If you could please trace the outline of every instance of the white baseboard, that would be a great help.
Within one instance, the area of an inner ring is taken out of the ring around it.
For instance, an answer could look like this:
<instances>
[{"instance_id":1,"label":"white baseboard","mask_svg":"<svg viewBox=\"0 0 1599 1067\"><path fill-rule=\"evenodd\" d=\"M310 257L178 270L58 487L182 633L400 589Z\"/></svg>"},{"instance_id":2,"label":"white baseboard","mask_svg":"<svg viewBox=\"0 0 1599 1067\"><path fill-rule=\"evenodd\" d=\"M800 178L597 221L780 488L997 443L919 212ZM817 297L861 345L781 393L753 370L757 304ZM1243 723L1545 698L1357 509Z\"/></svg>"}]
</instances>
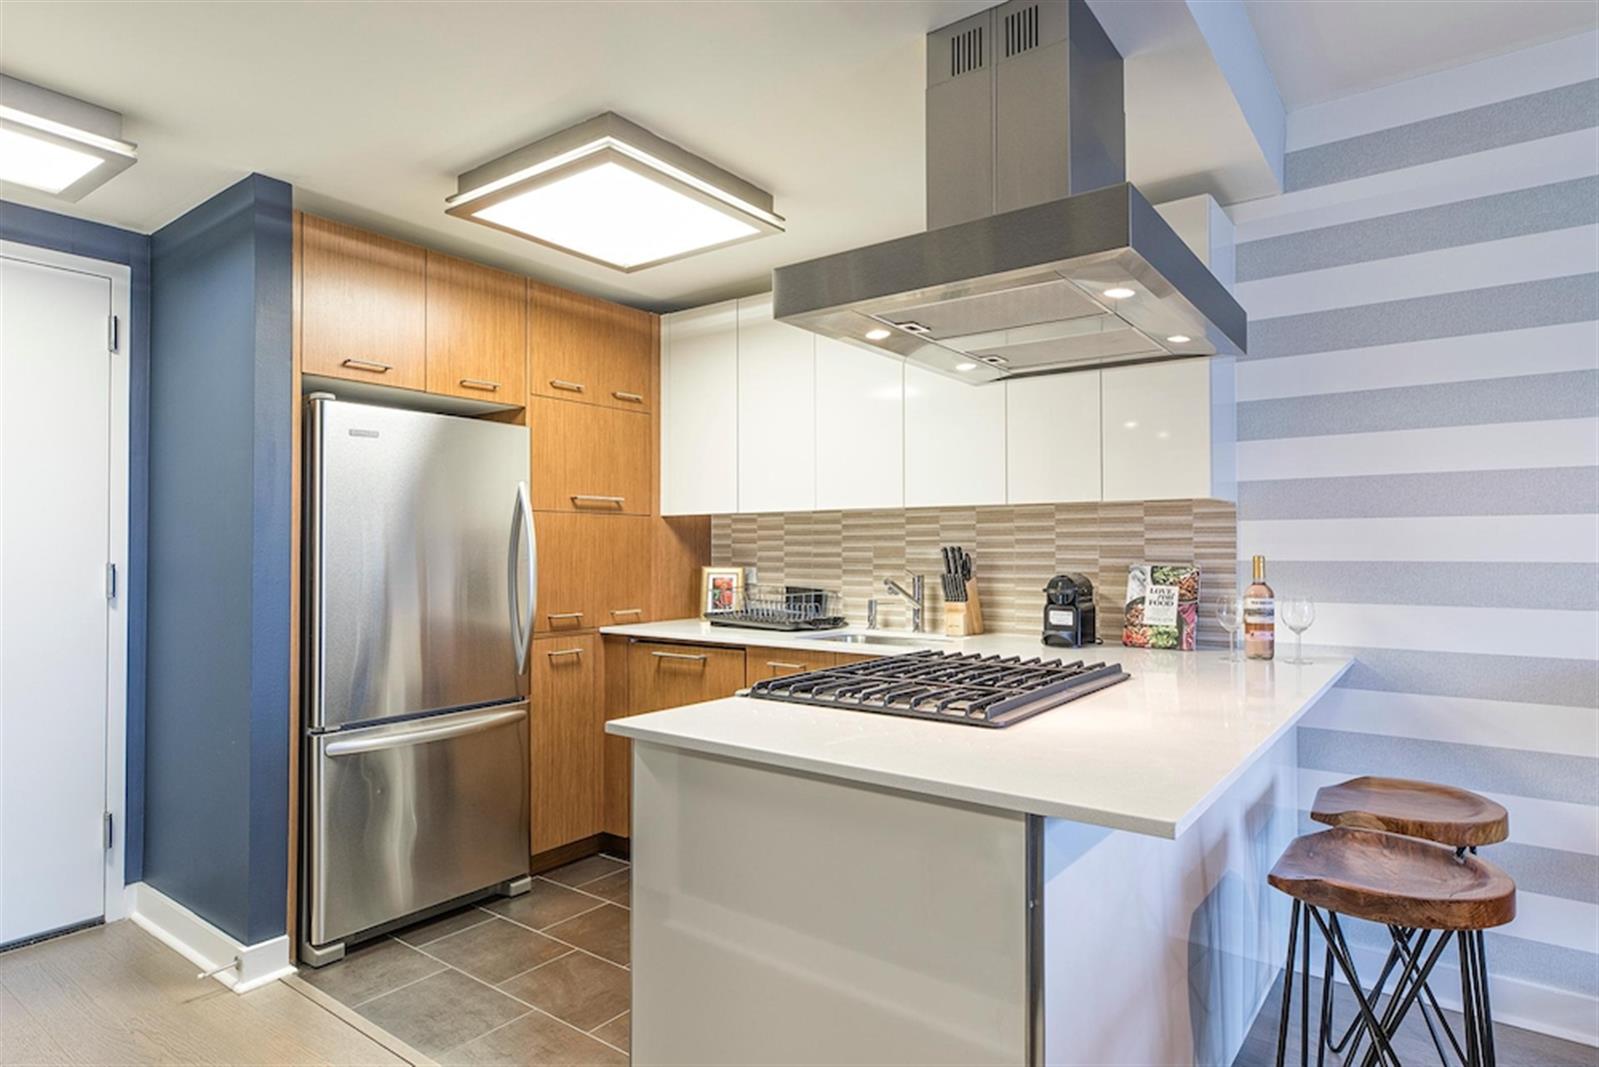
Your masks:
<instances>
[{"instance_id":1,"label":"white baseboard","mask_svg":"<svg viewBox=\"0 0 1599 1067\"><path fill-rule=\"evenodd\" d=\"M202 974L237 959L239 965L219 971L214 977L237 993L243 993L295 973L290 957L289 938L285 935L252 945L243 944L147 884L140 882L127 886L127 911L132 921L195 964Z\"/></svg>"}]
</instances>

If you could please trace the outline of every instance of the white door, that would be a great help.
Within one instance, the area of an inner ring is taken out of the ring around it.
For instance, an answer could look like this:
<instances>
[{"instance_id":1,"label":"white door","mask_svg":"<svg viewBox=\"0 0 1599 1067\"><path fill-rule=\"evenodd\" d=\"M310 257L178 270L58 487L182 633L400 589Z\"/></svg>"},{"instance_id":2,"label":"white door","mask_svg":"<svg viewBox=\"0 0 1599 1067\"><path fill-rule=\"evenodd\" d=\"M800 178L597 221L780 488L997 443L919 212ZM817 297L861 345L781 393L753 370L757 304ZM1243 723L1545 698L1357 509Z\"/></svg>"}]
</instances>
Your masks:
<instances>
[{"instance_id":1,"label":"white door","mask_svg":"<svg viewBox=\"0 0 1599 1067\"><path fill-rule=\"evenodd\" d=\"M661 507L664 515L732 513L738 510L738 323L737 300L665 315L662 322L662 352Z\"/></svg>"},{"instance_id":2,"label":"white door","mask_svg":"<svg viewBox=\"0 0 1599 1067\"><path fill-rule=\"evenodd\" d=\"M1006 471L1005 387L1002 383L970 384L908 363L904 371L905 474L904 493L906 507L998 505L1005 503Z\"/></svg>"},{"instance_id":3,"label":"white door","mask_svg":"<svg viewBox=\"0 0 1599 1067\"><path fill-rule=\"evenodd\" d=\"M1006 426L1007 502L1011 505L1095 501L1101 500L1101 371L1092 370L1009 379L1004 384L1006 395Z\"/></svg>"},{"instance_id":4,"label":"white door","mask_svg":"<svg viewBox=\"0 0 1599 1067\"><path fill-rule=\"evenodd\" d=\"M113 312L112 282L108 277L0 257L0 945L98 918L105 913L109 619L106 577L110 548L111 353L108 348L108 316Z\"/></svg>"},{"instance_id":5,"label":"white door","mask_svg":"<svg viewBox=\"0 0 1599 1067\"><path fill-rule=\"evenodd\" d=\"M738 512L812 511L816 506L815 369L816 335L773 319L771 293L738 300L737 375L738 407Z\"/></svg>"},{"instance_id":6,"label":"white door","mask_svg":"<svg viewBox=\"0 0 1599 1067\"><path fill-rule=\"evenodd\" d=\"M900 358L882 355L834 338L816 337L816 507L821 510L887 508L896 509L904 507L904 364Z\"/></svg>"}]
</instances>

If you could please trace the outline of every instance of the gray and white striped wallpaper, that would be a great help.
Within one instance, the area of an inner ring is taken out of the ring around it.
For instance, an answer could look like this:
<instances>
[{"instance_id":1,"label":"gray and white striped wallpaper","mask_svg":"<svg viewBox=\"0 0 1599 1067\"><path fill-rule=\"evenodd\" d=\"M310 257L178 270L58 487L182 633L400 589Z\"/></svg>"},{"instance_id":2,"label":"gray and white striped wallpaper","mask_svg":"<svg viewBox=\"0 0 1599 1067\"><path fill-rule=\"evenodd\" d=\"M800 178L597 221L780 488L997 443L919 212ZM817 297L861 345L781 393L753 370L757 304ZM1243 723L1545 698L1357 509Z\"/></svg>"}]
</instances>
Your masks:
<instances>
[{"instance_id":1,"label":"gray and white striped wallpaper","mask_svg":"<svg viewBox=\"0 0 1599 1067\"><path fill-rule=\"evenodd\" d=\"M1519 918L1489 938L1498 1017L1593 1040L1599 1028L1599 566L1599 38L1589 34L1330 103L1291 116L1286 194L1230 208L1237 225L1237 294L1251 316L1249 355L1238 364L1239 555L1266 554L1277 593L1315 596L1320 614L1307 639L1352 651L1357 665L1301 729L1302 808L1320 786L1360 772L1447 781L1497 797L1511 812L1511 842L1485 851L1519 881Z\"/></svg>"}]
</instances>

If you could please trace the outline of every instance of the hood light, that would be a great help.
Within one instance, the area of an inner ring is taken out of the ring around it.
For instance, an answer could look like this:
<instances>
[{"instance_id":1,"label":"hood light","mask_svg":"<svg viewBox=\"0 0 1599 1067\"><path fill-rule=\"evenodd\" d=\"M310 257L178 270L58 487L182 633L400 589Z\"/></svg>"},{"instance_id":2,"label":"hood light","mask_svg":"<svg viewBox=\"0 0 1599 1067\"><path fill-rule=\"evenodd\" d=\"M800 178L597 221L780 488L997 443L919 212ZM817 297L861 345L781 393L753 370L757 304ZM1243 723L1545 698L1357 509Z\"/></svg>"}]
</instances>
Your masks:
<instances>
[{"instance_id":1,"label":"hood light","mask_svg":"<svg viewBox=\"0 0 1599 1067\"><path fill-rule=\"evenodd\" d=\"M967 372L976 369L977 364L972 362L960 362L955 365L956 371Z\"/></svg>"},{"instance_id":2,"label":"hood light","mask_svg":"<svg viewBox=\"0 0 1599 1067\"><path fill-rule=\"evenodd\" d=\"M1115 287L1104 290L1102 295L1113 300L1122 300L1131 298L1137 295L1134 289L1124 287Z\"/></svg>"},{"instance_id":3,"label":"hood light","mask_svg":"<svg viewBox=\"0 0 1599 1067\"><path fill-rule=\"evenodd\" d=\"M1168 343L1180 345L1190 343L1191 339L1188 335L1176 335L1168 336L1166 339Z\"/></svg>"},{"instance_id":4,"label":"hood light","mask_svg":"<svg viewBox=\"0 0 1599 1067\"><path fill-rule=\"evenodd\" d=\"M891 335L891 331L885 328L879 327L868 330L864 335L867 340L874 341L880 341L887 340Z\"/></svg>"}]
</instances>

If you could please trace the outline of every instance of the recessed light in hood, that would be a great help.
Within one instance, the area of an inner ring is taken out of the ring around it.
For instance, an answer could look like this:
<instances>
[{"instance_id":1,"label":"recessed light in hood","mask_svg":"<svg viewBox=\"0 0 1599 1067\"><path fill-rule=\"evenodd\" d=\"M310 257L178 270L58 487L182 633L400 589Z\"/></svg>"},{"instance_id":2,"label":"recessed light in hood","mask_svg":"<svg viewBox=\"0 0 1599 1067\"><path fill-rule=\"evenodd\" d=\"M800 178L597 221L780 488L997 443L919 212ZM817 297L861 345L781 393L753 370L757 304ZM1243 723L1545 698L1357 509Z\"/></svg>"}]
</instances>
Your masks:
<instances>
[{"instance_id":1,"label":"recessed light in hood","mask_svg":"<svg viewBox=\"0 0 1599 1067\"><path fill-rule=\"evenodd\" d=\"M873 328L895 328L879 345L929 368L970 381L1244 351L1248 322L1241 306L1137 190L1125 182L1121 58L1084 1L1014 0L929 34L927 72L927 232L774 270L774 313L780 320L840 339L858 338Z\"/></svg>"}]
</instances>

